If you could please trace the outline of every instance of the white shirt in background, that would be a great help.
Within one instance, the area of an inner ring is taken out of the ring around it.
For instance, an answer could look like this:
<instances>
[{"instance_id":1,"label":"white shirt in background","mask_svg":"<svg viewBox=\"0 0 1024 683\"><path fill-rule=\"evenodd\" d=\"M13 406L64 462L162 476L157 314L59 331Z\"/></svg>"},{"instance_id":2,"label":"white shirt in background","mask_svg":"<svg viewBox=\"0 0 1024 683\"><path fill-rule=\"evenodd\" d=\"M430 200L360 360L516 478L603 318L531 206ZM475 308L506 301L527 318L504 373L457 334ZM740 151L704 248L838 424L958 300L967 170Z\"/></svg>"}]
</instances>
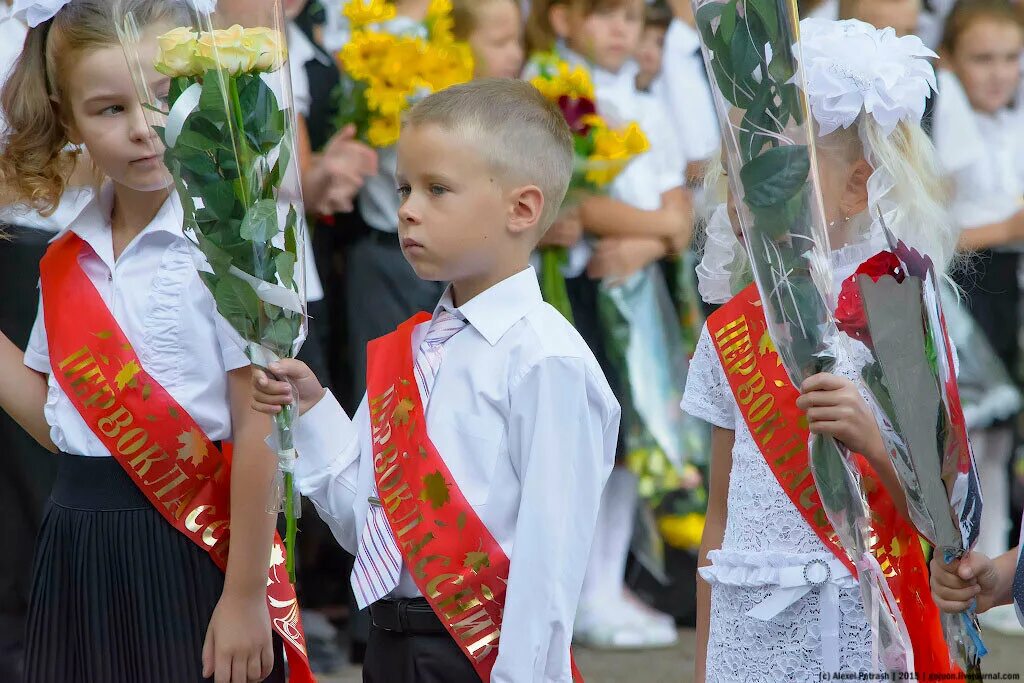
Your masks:
<instances>
[{"instance_id":1,"label":"white shirt in background","mask_svg":"<svg viewBox=\"0 0 1024 683\"><path fill-rule=\"evenodd\" d=\"M978 112L973 109L958 79L950 71L938 70L939 96L936 105L933 136L940 163L945 175L953 181L954 192L951 209L958 224L966 230L1005 220L1024 208L1024 114L1020 110L1006 109L991 115Z\"/></svg>"},{"instance_id":2,"label":"white shirt in background","mask_svg":"<svg viewBox=\"0 0 1024 683\"><path fill-rule=\"evenodd\" d=\"M227 439L232 434L227 372L250 365L241 339L216 310L214 299L198 274L193 258L195 248L182 232L182 208L173 192L154 218L114 262L110 220L114 188L108 183L69 228L89 245L78 261L134 348L144 369L191 415L212 441ZM41 301L25 356L25 365L39 372L50 374L44 415L51 427L51 439L62 453L109 458L108 449L98 440L52 375ZM66 314L74 315L72 301Z\"/></svg>"},{"instance_id":3,"label":"white shirt in background","mask_svg":"<svg viewBox=\"0 0 1024 683\"><path fill-rule=\"evenodd\" d=\"M700 48L700 41L698 32L682 20L674 19L671 23L665 37L661 72L652 84L651 92L661 103L668 115L678 141L681 156L687 161L700 161L712 158L720 147L720 130Z\"/></svg>"},{"instance_id":4,"label":"white shirt in background","mask_svg":"<svg viewBox=\"0 0 1024 683\"><path fill-rule=\"evenodd\" d=\"M559 55L571 65L582 65L589 71L594 85L598 111L613 127L635 121L648 138L651 149L633 159L609 187L608 196L643 210L652 211L661 208L661 194L685 185L686 158L681 156L675 126L657 99L636 89L636 66L631 61L619 72L613 73L592 65L563 45L559 49ZM567 263L563 268L563 275L568 278L577 277L583 274L592 254L592 247L586 238L569 249Z\"/></svg>"},{"instance_id":5,"label":"white shirt in background","mask_svg":"<svg viewBox=\"0 0 1024 683\"><path fill-rule=\"evenodd\" d=\"M457 309L469 325L444 345L445 354L427 403L427 431L460 489L511 561L500 646L491 681L571 681L568 650L603 487L613 465L619 421L619 407L594 357L575 329L554 309L542 301L535 271L529 268L491 288ZM354 554L367 517L368 497L374 494L370 421L365 397L351 422L330 392L298 422L294 443L301 454L295 470L302 493L310 498L343 547ZM420 594L410 574L405 569L393 597L415 597ZM412 342L414 353L421 343L429 323L416 328ZM454 310L449 287L435 311Z\"/></svg>"}]
</instances>

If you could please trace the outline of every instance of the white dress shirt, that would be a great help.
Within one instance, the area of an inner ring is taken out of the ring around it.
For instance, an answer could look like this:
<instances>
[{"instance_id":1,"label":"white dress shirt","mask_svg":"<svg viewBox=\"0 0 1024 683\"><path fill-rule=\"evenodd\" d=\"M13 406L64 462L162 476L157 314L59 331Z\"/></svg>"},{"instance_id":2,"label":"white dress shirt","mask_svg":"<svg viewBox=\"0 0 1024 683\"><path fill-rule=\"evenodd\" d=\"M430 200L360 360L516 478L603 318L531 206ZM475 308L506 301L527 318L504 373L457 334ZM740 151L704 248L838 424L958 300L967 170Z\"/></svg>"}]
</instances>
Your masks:
<instances>
[{"instance_id":1,"label":"white dress shirt","mask_svg":"<svg viewBox=\"0 0 1024 683\"><path fill-rule=\"evenodd\" d=\"M966 230L1006 220L1024 207L1024 114L1015 109L1006 109L990 115L974 110L955 75L945 69L938 72L939 93L935 115L934 136L937 152L944 174L952 180L954 189L951 209L958 224Z\"/></svg>"},{"instance_id":2,"label":"white dress shirt","mask_svg":"<svg viewBox=\"0 0 1024 683\"><path fill-rule=\"evenodd\" d=\"M720 145L720 131L711 91L700 47L700 38L696 30L681 20L673 19L666 34L663 52L662 71L652 84L651 93L661 102L674 126L681 156L686 161L699 161L709 159L715 155Z\"/></svg>"},{"instance_id":3,"label":"white dress shirt","mask_svg":"<svg viewBox=\"0 0 1024 683\"><path fill-rule=\"evenodd\" d=\"M426 415L427 431L464 495L511 561L499 651L492 682L570 681L569 650L576 611L604 485L613 465L620 413L618 405L592 353L574 328L541 298L536 273L530 268L492 287L457 309L469 325L445 345L445 354L431 392ZM341 544L353 554L367 517L368 499L373 493L371 433L365 397L351 422L330 393L299 419L294 441L300 454L295 472L302 493L310 497ZM404 567L395 597L415 597L421 593ZM449 287L435 311L454 310ZM411 344L418 349L429 323L417 326Z\"/></svg>"},{"instance_id":4,"label":"white dress shirt","mask_svg":"<svg viewBox=\"0 0 1024 683\"><path fill-rule=\"evenodd\" d=\"M211 440L224 440L231 436L231 419L226 372L249 365L240 337L218 313L212 296L199 276L194 261L194 247L182 233L182 210L174 192L147 227L127 246L115 263L110 228L113 188L108 183L69 228L88 244L78 261L136 351L142 366L196 421ZM38 313L25 355L26 366L49 375L45 416L51 427L51 440L64 453L108 458L110 453L95 436L52 375L41 299ZM74 315L73 302L68 302L67 315Z\"/></svg>"}]
</instances>

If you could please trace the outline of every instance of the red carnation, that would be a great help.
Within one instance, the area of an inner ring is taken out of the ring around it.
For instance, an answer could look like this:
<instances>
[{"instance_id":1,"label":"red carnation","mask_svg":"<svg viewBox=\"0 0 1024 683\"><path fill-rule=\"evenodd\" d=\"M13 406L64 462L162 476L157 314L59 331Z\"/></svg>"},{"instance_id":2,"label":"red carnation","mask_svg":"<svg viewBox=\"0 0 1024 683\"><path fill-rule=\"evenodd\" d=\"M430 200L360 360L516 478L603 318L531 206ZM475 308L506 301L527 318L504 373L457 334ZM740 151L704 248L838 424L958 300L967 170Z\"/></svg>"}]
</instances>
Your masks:
<instances>
[{"instance_id":1,"label":"red carnation","mask_svg":"<svg viewBox=\"0 0 1024 683\"><path fill-rule=\"evenodd\" d=\"M559 97L557 103L570 128L575 135L586 136L590 130L590 126L583 121L585 117L596 114L596 106L592 100L585 98L575 98L564 95Z\"/></svg>"}]
</instances>

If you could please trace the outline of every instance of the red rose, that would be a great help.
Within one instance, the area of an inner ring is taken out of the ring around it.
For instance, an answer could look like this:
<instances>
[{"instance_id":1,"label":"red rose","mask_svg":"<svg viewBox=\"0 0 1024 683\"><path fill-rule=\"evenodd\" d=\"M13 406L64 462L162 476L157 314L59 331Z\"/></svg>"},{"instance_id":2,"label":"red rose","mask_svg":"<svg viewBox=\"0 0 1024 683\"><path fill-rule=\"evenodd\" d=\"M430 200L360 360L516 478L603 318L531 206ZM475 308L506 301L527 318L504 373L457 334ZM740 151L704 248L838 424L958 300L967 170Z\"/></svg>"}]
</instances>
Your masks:
<instances>
[{"instance_id":1,"label":"red rose","mask_svg":"<svg viewBox=\"0 0 1024 683\"><path fill-rule=\"evenodd\" d=\"M882 251L862 263L858 268L853 279L858 275L864 274L870 276L875 283L883 276L889 275L895 278L898 283L902 283L905 278L905 272L901 261L892 253L888 251Z\"/></svg>"},{"instance_id":2,"label":"red rose","mask_svg":"<svg viewBox=\"0 0 1024 683\"><path fill-rule=\"evenodd\" d=\"M858 275L867 275L876 283L882 276L891 276L899 283L903 282L905 275L902 263L895 255L887 251L882 251L861 264L853 275L842 283L836 311L837 327L851 337L870 346L870 335L866 315L857 282Z\"/></svg>"},{"instance_id":3,"label":"red rose","mask_svg":"<svg viewBox=\"0 0 1024 683\"><path fill-rule=\"evenodd\" d=\"M585 98L574 98L564 95L558 98L558 105L570 128L575 135L586 136L590 130L590 126L582 121L587 116L596 114L596 106L592 100Z\"/></svg>"}]
</instances>

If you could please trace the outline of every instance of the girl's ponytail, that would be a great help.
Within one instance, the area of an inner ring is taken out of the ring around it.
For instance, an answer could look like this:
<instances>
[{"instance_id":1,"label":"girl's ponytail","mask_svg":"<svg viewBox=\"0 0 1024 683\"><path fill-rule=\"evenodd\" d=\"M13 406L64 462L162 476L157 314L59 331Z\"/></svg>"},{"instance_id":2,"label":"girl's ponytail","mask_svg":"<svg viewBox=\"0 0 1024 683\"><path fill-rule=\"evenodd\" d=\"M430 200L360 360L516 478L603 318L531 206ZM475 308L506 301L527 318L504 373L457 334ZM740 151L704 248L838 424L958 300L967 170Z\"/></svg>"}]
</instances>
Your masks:
<instances>
[{"instance_id":1,"label":"girl's ponytail","mask_svg":"<svg viewBox=\"0 0 1024 683\"><path fill-rule=\"evenodd\" d=\"M7 131L4 139L0 141L0 196L30 206L45 215L51 214L57 207L74 163L74 156L64 151L68 141L65 124L59 115L58 104L51 98L46 51L47 34L52 22L46 22L28 32L24 48L0 93L0 112L6 121Z\"/></svg>"}]
</instances>

